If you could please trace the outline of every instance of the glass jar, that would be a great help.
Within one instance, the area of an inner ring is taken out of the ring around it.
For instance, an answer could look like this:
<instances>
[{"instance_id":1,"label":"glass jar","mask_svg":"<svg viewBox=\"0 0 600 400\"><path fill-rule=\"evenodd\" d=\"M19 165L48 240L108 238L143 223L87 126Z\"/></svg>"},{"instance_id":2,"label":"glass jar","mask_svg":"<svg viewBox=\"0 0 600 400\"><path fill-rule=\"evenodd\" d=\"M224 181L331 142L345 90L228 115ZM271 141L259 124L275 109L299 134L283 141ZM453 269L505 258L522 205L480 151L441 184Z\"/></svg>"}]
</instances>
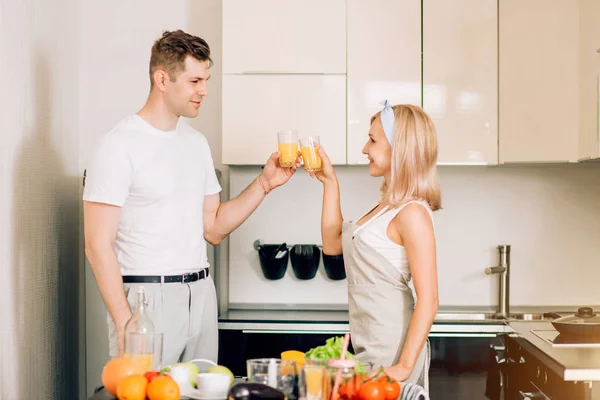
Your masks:
<instances>
[{"instance_id":1,"label":"glass jar","mask_svg":"<svg viewBox=\"0 0 600 400\"><path fill-rule=\"evenodd\" d=\"M354 359L329 359L324 382L323 399L326 400L358 400L358 394L356 390L355 377L355 365L356 363Z\"/></svg>"}]
</instances>

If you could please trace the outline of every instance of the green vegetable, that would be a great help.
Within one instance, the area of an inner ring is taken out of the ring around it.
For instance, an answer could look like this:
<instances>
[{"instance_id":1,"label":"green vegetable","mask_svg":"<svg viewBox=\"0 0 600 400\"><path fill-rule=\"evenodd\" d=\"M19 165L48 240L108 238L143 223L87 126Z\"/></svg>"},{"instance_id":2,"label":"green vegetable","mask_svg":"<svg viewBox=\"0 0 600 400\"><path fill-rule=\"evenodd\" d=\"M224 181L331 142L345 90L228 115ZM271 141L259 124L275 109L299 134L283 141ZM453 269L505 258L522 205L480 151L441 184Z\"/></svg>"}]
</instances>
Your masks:
<instances>
[{"instance_id":1,"label":"green vegetable","mask_svg":"<svg viewBox=\"0 0 600 400\"><path fill-rule=\"evenodd\" d=\"M315 347L306 352L305 357L314 360L327 360L331 358L341 358L341 354L343 349L344 337L332 337L327 339L325 345ZM355 356L347 350L346 354L346 358L352 358Z\"/></svg>"},{"instance_id":2,"label":"green vegetable","mask_svg":"<svg viewBox=\"0 0 600 400\"><path fill-rule=\"evenodd\" d=\"M332 337L327 339L325 345L319 346L309 350L305 353L305 357L314 361L326 361L331 358L341 358L343 347L344 337ZM355 370L356 375L366 375L367 373L364 364L357 360L356 359ZM346 354L346 358L353 358L356 356L347 350Z\"/></svg>"}]
</instances>

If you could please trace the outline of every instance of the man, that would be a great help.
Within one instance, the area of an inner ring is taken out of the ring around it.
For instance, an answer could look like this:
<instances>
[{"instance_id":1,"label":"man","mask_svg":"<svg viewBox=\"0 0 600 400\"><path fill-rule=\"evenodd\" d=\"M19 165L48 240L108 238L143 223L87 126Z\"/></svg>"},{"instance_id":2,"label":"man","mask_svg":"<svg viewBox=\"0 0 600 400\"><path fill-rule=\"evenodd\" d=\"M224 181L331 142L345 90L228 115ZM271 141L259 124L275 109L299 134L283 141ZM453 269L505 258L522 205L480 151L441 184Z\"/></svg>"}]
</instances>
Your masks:
<instances>
[{"instance_id":1,"label":"man","mask_svg":"<svg viewBox=\"0 0 600 400\"><path fill-rule=\"evenodd\" d=\"M146 103L138 113L128 117L102 137L86 174L84 206L85 249L108 312L110 357L122 355L124 351L124 327L132 314L131 309L139 284L144 286L157 330L164 332L163 365L200 357L217 361L218 343L216 293L213 280L208 273L206 243L218 244L253 212L269 191L287 182L300 164L284 169L278 164L278 153L273 153L259 176L237 197L222 204L219 199L220 186L216 176L208 143L204 136L179 120L179 117L196 118L207 88L212 63L208 44L202 39L179 30L165 33L153 44L150 61L151 90Z\"/></svg>"}]
</instances>

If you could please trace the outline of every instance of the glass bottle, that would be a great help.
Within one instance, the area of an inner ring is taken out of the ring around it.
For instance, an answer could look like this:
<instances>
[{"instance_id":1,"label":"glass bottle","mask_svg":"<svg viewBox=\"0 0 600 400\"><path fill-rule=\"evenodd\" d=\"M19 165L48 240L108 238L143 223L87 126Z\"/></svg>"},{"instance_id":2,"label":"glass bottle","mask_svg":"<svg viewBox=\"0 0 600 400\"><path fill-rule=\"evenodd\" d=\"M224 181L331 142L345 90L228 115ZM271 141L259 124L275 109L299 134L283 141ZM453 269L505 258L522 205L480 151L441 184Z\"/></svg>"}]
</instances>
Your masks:
<instances>
[{"instance_id":1,"label":"glass bottle","mask_svg":"<svg viewBox=\"0 0 600 400\"><path fill-rule=\"evenodd\" d=\"M155 363L155 350L157 346L157 336L155 331L155 327L148 309L148 305L144 287L140 286L137 291L135 306L131 317L125 326L125 356L135 360L147 371L153 370Z\"/></svg>"}]
</instances>

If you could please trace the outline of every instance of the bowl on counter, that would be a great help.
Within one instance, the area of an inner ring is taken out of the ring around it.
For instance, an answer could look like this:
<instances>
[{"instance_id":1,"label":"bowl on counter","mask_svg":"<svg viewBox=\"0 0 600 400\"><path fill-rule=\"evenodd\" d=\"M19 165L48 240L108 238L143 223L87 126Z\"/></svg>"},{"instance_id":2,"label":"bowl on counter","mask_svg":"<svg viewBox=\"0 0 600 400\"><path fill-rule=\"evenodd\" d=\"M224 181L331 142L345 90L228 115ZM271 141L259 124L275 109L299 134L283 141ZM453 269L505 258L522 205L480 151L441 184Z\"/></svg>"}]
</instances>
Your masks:
<instances>
[{"instance_id":1,"label":"bowl on counter","mask_svg":"<svg viewBox=\"0 0 600 400\"><path fill-rule=\"evenodd\" d=\"M290 256L293 272L297 279L304 280L309 280L315 277L319 267L321 252L318 246L313 244L297 244L292 247Z\"/></svg>"},{"instance_id":2,"label":"bowl on counter","mask_svg":"<svg viewBox=\"0 0 600 400\"><path fill-rule=\"evenodd\" d=\"M323 262L325 270L327 277L331 280L341 280L346 279L346 274L343 256L342 254L338 255L328 255L323 252Z\"/></svg>"},{"instance_id":3,"label":"bowl on counter","mask_svg":"<svg viewBox=\"0 0 600 400\"><path fill-rule=\"evenodd\" d=\"M289 258L289 250L286 243L280 244L265 244L260 246L258 251L261 269L265 278L271 280L278 280L284 277L287 269Z\"/></svg>"},{"instance_id":4,"label":"bowl on counter","mask_svg":"<svg viewBox=\"0 0 600 400\"><path fill-rule=\"evenodd\" d=\"M231 376L223 373L200 373L196 375L196 392L199 397L205 399L226 399L231 385Z\"/></svg>"}]
</instances>

